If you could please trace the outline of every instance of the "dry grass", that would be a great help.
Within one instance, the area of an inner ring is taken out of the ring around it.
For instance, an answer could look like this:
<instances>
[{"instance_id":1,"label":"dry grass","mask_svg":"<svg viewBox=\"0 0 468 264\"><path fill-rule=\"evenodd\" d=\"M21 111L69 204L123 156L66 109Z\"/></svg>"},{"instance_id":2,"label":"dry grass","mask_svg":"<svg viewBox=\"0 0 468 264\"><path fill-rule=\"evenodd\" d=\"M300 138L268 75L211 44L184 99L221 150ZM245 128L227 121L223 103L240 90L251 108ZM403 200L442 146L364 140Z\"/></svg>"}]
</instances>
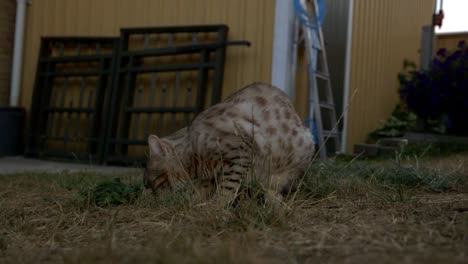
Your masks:
<instances>
[{"instance_id":1,"label":"dry grass","mask_svg":"<svg viewBox=\"0 0 468 264\"><path fill-rule=\"evenodd\" d=\"M209 202L200 204L192 203L186 196L167 192L156 198L144 193L133 203L110 207L98 207L91 202L91 190L98 183L110 177L91 174L41 174L0 176L0 263L259 263L329 263L342 262L359 263L363 262L410 263L468 263L468 153L443 158L405 159L399 165L392 161L354 161L315 165L294 199L287 200L290 209L276 210L248 198L241 200L239 207L226 210L215 206ZM140 183L140 175L121 175L122 182Z\"/></svg>"}]
</instances>

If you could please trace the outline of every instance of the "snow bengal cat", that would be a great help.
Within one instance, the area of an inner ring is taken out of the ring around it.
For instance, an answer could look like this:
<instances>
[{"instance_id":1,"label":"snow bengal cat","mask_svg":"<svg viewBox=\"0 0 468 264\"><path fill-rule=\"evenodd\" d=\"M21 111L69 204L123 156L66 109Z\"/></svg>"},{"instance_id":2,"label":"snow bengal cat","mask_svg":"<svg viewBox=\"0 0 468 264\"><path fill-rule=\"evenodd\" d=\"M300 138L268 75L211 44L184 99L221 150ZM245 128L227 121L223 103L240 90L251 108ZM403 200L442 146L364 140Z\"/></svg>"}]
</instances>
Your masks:
<instances>
[{"instance_id":1,"label":"snow bengal cat","mask_svg":"<svg viewBox=\"0 0 468 264\"><path fill-rule=\"evenodd\" d=\"M269 199L281 199L281 195L287 194L303 174L314 153L314 141L309 129L303 125L288 96L277 88L267 84L254 83L236 92L222 102L207 109L196 116L189 126L161 139L155 135L150 135L148 139L149 149L149 156L144 176L144 185L157 193L158 189L167 188L176 189L180 186L190 184L203 199L213 196L228 204L234 201L244 187L249 185L254 178L260 185Z\"/></svg>"}]
</instances>

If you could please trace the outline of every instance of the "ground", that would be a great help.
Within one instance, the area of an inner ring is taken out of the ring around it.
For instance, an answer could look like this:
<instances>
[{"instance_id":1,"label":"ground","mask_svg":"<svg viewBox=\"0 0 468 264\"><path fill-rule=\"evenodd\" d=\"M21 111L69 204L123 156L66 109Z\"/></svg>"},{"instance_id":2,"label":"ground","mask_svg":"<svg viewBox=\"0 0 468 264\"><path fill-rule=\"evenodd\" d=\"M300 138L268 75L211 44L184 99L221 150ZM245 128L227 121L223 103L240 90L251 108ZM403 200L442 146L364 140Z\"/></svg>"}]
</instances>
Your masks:
<instances>
[{"instance_id":1,"label":"ground","mask_svg":"<svg viewBox=\"0 0 468 264\"><path fill-rule=\"evenodd\" d=\"M130 186L140 186L141 171L107 174L92 172L26 172L0 176L0 263L259 263L364 263L368 262L391 263L468 263L468 152L450 155L423 157L414 156L398 157L387 160L353 160L314 164L297 191L285 200L285 205L280 209L266 205L260 199L243 197L236 208L221 208L209 203L194 203L185 194L168 192L155 197L151 194L138 191L139 197L121 201L120 205L106 206L96 203L95 188L98 183L117 177Z\"/></svg>"}]
</instances>

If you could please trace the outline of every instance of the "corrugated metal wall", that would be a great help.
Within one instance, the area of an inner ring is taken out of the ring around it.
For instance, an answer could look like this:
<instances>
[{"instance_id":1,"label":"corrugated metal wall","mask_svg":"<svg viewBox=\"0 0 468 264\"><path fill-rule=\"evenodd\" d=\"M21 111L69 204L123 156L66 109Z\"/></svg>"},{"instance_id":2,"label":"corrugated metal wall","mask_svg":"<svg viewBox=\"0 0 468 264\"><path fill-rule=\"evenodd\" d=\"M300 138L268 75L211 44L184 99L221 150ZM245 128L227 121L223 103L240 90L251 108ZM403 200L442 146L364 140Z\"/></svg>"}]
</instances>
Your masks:
<instances>
[{"instance_id":1,"label":"corrugated metal wall","mask_svg":"<svg viewBox=\"0 0 468 264\"><path fill-rule=\"evenodd\" d=\"M24 66L22 82L21 105L29 109L31 104L32 95L39 45L41 36L115 36L119 34L119 28L126 27L202 24L226 24L230 27L229 40L249 40L252 44L251 48L241 47L229 47L227 52L223 91L223 98L239 88L254 81L271 82L271 62L275 1L269 0L257 0L253 1L245 0L174 0L168 1L154 0L36 0L28 7L24 55Z\"/></svg>"},{"instance_id":2,"label":"corrugated metal wall","mask_svg":"<svg viewBox=\"0 0 468 264\"><path fill-rule=\"evenodd\" d=\"M398 101L398 87L397 74L402 68L403 60L408 59L419 63L419 54L421 31L422 25L430 23L433 5L432 1L424 0L414 0L410 1L404 0L355 0L353 23L353 32L351 62L350 97L350 105L349 109L347 151L352 151L353 145L365 141L369 132L377 128L390 114Z\"/></svg>"},{"instance_id":3,"label":"corrugated metal wall","mask_svg":"<svg viewBox=\"0 0 468 264\"><path fill-rule=\"evenodd\" d=\"M437 34L436 37L436 50L440 49L441 48L445 48L450 50L452 49L456 49L459 42L459 41L463 40L467 42L468 44L468 32L463 32L461 33L451 33Z\"/></svg>"}]
</instances>

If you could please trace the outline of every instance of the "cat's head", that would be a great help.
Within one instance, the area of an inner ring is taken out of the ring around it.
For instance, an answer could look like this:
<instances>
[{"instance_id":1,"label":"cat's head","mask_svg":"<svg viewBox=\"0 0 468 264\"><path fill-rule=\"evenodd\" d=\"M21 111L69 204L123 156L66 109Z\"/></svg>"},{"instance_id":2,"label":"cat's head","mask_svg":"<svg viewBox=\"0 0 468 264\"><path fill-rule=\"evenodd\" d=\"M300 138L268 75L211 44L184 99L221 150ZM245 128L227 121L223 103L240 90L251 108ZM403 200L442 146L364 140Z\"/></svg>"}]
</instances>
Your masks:
<instances>
[{"instance_id":1,"label":"cat's head","mask_svg":"<svg viewBox=\"0 0 468 264\"><path fill-rule=\"evenodd\" d=\"M183 140L185 130L181 130L168 137L160 138L155 135L149 135L148 140L149 154L146 167L144 174L144 184L146 188L151 188L154 192L158 189L173 187L185 178L183 165L182 164L183 157L181 156L184 151L180 149L181 147L180 141Z\"/></svg>"},{"instance_id":2,"label":"cat's head","mask_svg":"<svg viewBox=\"0 0 468 264\"><path fill-rule=\"evenodd\" d=\"M170 182L169 177L171 173L170 168L171 170L172 165L170 164L172 157L174 153L174 149L170 143L160 138L155 135L150 135L148 138L149 154L146 167L144 174L144 184L146 188L150 188L154 191L157 189L170 187Z\"/></svg>"}]
</instances>

